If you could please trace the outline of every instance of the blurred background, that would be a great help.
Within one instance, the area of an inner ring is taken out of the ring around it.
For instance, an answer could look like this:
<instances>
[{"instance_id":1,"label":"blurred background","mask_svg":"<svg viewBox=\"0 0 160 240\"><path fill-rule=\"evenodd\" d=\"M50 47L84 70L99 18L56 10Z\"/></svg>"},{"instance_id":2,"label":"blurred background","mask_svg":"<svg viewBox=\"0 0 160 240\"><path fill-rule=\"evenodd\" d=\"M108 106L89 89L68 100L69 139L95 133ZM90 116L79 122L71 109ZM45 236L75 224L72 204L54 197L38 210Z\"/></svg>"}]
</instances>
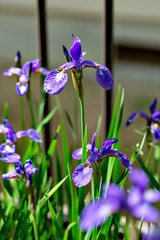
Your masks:
<instances>
[{"instance_id":1,"label":"blurred background","mask_svg":"<svg viewBox=\"0 0 160 240\"><path fill-rule=\"evenodd\" d=\"M136 0L132 1L124 0L114 0L114 20L113 24L114 52L114 58L113 71L115 87L113 89L113 103L114 103L119 83L125 91L125 99L124 112L122 126L122 136L121 149L129 156L132 146L141 141L141 136L134 132L134 128L141 129L144 125L143 119L138 119L134 124L127 128L125 127L125 123L129 115L133 112L139 110L143 111L149 114L149 106L157 96L160 105L160 34L160 0ZM83 0L79 1L69 0L46 0L48 45L48 68L51 70L58 67L66 62L63 55L62 45L64 44L69 50L73 42L71 35L72 32L81 39L82 50L87 52L84 58L95 61L99 63L103 63L102 34L103 0ZM14 65L14 57L17 50L20 50L22 57L22 63L38 58L38 44L36 1L30 0L0 0L0 80L1 84L0 99L0 116L3 116L4 103L8 101L8 116L12 125L16 131L20 130L20 123L19 96L17 96L15 89L16 77L3 77L3 71ZM103 91L96 81L94 69L85 69L84 74L84 85L86 120L88 127L88 141L89 143L96 128L99 115L103 116L102 103L102 99ZM70 78L65 88L59 95L63 109L68 111L73 121L73 110L75 106L76 97L72 85ZM33 100L41 98L40 81L40 77L34 77L31 84L33 96ZM51 128L53 134L59 123L54 116ZM50 108L54 107L55 103L54 95L49 98L51 104ZM27 103L26 103L26 118L29 124L29 113Z\"/></svg>"}]
</instances>

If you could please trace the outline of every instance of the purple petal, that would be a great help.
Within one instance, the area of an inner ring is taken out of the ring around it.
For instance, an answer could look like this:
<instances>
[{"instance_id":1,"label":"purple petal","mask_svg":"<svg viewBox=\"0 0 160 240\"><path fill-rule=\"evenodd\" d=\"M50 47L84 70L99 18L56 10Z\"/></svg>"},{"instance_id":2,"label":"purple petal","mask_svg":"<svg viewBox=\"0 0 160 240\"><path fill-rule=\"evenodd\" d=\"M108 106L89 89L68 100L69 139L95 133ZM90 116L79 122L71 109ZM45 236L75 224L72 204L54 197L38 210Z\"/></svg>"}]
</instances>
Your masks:
<instances>
[{"instance_id":1,"label":"purple petal","mask_svg":"<svg viewBox=\"0 0 160 240\"><path fill-rule=\"evenodd\" d=\"M15 145L14 144L10 146L10 145L4 143L0 145L0 151L2 154L11 153L15 153Z\"/></svg>"},{"instance_id":2,"label":"purple petal","mask_svg":"<svg viewBox=\"0 0 160 240\"><path fill-rule=\"evenodd\" d=\"M25 95L27 93L28 89L28 83L27 82L24 84L19 83L21 82L17 82L16 85L16 90L18 95L21 96Z\"/></svg>"},{"instance_id":3,"label":"purple petal","mask_svg":"<svg viewBox=\"0 0 160 240\"><path fill-rule=\"evenodd\" d=\"M66 73L59 72L58 70L54 70L50 73L49 73L45 80L44 85L44 89L48 94L55 95L61 92L64 88L65 87L68 80L68 77Z\"/></svg>"},{"instance_id":4,"label":"purple petal","mask_svg":"<svg viewBox=\"0 0 160 240\"><path fill-rule=\"evenodd\" d=\"M40 72L41 73L47 76L51 71L41 67L39 70Z\"/></svg>"},{"instance_id":5,"label":"purple petal","mask_svg":"<svg viewBox=\"0 0 160 240\"><path fill-rule=\"evenodd\" d=\"M32 175L34 175L38 170L39 172L39 169L33 166L33 162L29 159L28 159L25 164L24 167L27 177L28 178Z\"/></svg>"},{"instance_id":6,"label":"purple petal","mask_svg":"<svg viewBox=\"0 0 160 240\"><path fill-rule=\"evenodd\" d=\"M70 53L72 60L73 61L77 64L81 64L79 63L81 62L83 57L82 58L82 54L80 40L77 36L75 39L74 37L74 42L71 48L70 49Z\"/></svg>"},{"instance_id":7,"label":"purple petal","mask_svg":"<svg viewBox=\"0 0 160 240\"><path fill-rule=\"evenodd\" d=\"M21 165L20 159L20 155L19 155L16 153L4 153L6 154L2 154L2 157L0 159L1 160L5 162L17 164L20 164Z\"/></svg>"},{"instance_id":8,"label":"purple petal","mask_svg":"<svg viewBox=\"0 0 160 240\"><path fill-rule=\"evenodd\" d=\"M39 135L37 131L33 129L28 129L27 133L28 132L29 139L30 137L33 141L38 142L42 142L42 140L41 140Z\"/></svg>"},{"instance_id":9,"label":"purple petal","mask_svg":"<svg viewBox=\"0 0 160 240\"><path fill-rule=\"evenodd\" d=\"M143 192L147 187L149 183L149 179L145 172L140 169L135 169L129 174L129 178L135 186L139 187Z\"/></svg>"},{"instance_id":10,"label":"purple petal","mask_svg":"<svg viewBox=\"0 0 160 240\"><path fill-rule=\"evenodd\" d=\"M142 111L138 111L141 117L142 117L146 120L147 120L148 123L150 120L150 119L147 114L143 113Z\"/></svg>"},{"instance_id":11,"label":"purple petal","mask_svg":"<svg viewBox=\"0 0 160 240\"><path fill-rule=\"evenodd\" d=\"M28 131L19 131L16 133L16 137L19 138L28 136Z\"/></svg>"},{"instance_id":12,"label":"purple petal","mask_svg":"<svg viewBox=\"0 0 160 240\"><path fill-rule=\"evenodd\" d=\"M132 113L132 115L127 119L126 126L128 126L136 120L139 115L139 114L138 110L137 112Z\"/></svg>"},{"instance_id":13,"label":"purple petal","mask_svg":"<svg viewBox=\"0 0 160 240\"><path fill-rule=\"evenodd\" d=\"M82 148L80 148L76 150L72 153L72 158L76 159L77 160L81 160L82 156ZM87 144L87 152L88 150L91 151L91 144Z\"/></svg>"},{"instance_id":14,"label":"purple petal","mask_svg":"<svg viewBox=\"0 0 160 240\"><path fill-rule=\"evenodd\" d=\"M129 170L132 170L132 162L128 159L127 158L125 154L120 152L117 152L117 154L118 158L123 165Z\"/></svg>"},{"instance_id":15,"label":"purple petal","mask_svg":"<svg viewBox=\"0 0 160 240\"><path fill-rule=\"evenodd\" d=\"M113 200L118 202L118 206L120 207L124 207L126 204L126 200L125 200L126 198L125 193L122 188L119 188L121 187L117 184L111 184L108 186L103 186L103 193L102 193L104 198L111 202L113 201Z\"/></svg>"},{"instance_id":16,"label":"purple petal","mask_svg":"<svg viewBox=\"0 0 160 240\"><path fill-rule=\"evenodd\" d=\"M153 114L156 108L157 104L157 99L155 98L149 109L150 109L151 114Z\"/></svg>"},{"instance_id":17,"label":"purple petal","mask_svg":"<svg viewBox=\"0 0 160 240\"><path fill-rule=\"evenodd\" d=\"M2 179L5 180L16 178L18 175L22 175L23 173L23 172L20 168L16 168L16 170L14 171L8 172L10 173L2 174Z\"/></svg>"},{"instance_id":18,"label":"purple petal","mask_svg":"<svg viewBox=\"0 0 160 240\"><path fill-rule=\"evenodd\" d=\"M3 75L6 76L12 76L14 74L19 76L21 73L21 69L19 68L12 67L8 69L3 72Z\"/></svg>"},{"instance_id":19,"label":"purple petal","mask_svg":"<svg viewBox=\"0 0 160 240\"><path fill-rule=\"evenodd\" d=\"M12 126L9 121L10 120L6 119L2 118L2 119L5 123L5 131L4 132L7 137L6 143L7 142L8 144L12 144L17 141L16 135L13 128L12 127Z\"/></svg>"},{"instance_id":20,"label":"purple petal","mask_svg":"<svg viewBox=\"0 0 160 240\"><path fill-rule=\"evenodd\" d=\"M32 71L33 73L39 68L40 60L38 59L36 59L30 62L31 64L32 62Z\"/></svg>"},{"instance_id":21,"label":"purple petal","mask_svg":"<svg viewBox=\"0 0 160 240\"><path fill-rule=\"evenodd\" d=\"M91 180L92 175L93 171L93 168L91 166L89 167L84 166L84 164L81 164L77 166L74 171L72 177L74 183L77 187L81 187L87 185Z\"/></svg>"},{"instance_id":22,"label":"purple petal","mask_svg":"<svg viewBox=\"0 0 160 240\"><path fill-rule=\"evenodd\" d=\"M29 136L33 141L38 142L42 142L42 140L41 140L39 135L36 130L32 129L28 129L27 131L20 131L16 133L17 138L19 138Z\"/></svg>"},{"instance_id":23,"label":"purple petal","mask_svg":"<svg viewBox=\"0 0 160 240\"><path fill-rule=\"evenodd\" d=\"M6 134L8 132L8 128L2 124L0 124L0 133Z\"/></svg>"},{"instance_id":24,"label":"purple petal","mask_svg":"<svg viewBox=\"0 0 160 240\"><path fill-rule=\"evenodd\" d=\"M154 203L160 201L160 191L155 190L151 189L150 189L146 191L145 190L143 197L145 202L150 203Z\"/></svg>"},{"instance_id":25,"label":"purple petal","mask_svg":"<svg viewBox=\"0 0 160 240\"><path fill-rule=\"evenodd\" d=\"M96 160L97 162L99 158L98 154L94 154L90 156L89 156L87 160L87 163L92 164L96 162Z\"/></svg>"},{"instance_id":26,"label":"purple petal","mask_svg":"<svg viewBox=\"0 0 160 240\"><path fill-rule=\"evenodd\" d=\"M132 187L129 194L127 199L127 203L130 209L131 209L136 206L140 204L141 202L142 204L143 198L143 194L141 190L137 187Z\"/></svg>"},{"instance_id":27,"label":"purple petal","mask_svg":"<svg viewBox=\"0 0 160 240\"><path fill-rule=\"evenodd\" d=\"M147 222L152 223L157 222L159 219L159 211L154 207L148 204L144 203L145 204L141 204L135 207L132 212L133 216L139 219L142 219Z\"/></svg>"},{"instance_id":28,"label":"purple petal","mask_svg":"<svg viewBox=\"0 0 160 240\"><path fill-rule=\"evenodd\" d=\"M96 72L96 78L99 85L106 90L107 90L111 89L114 84L113 81L112 75L108 68L103 65L100 65L97 71Z\"/></svg>"},{"instance_id":29,"label":"purple petal","mask_svg":"<svg viewBox=\"0 0 160 240\"><path fill-rule=\"evenodd\" d=\"M97 154L98 152L98 151L96 147L95 146L95 140L97 133L97 129L96 131L93 135L91 145L91 152L92 154L96 152Z\"/></svg>"},{"instance_id":30,"label":"purple petal","mask_svg":"<svg viewBox=\"0 0 160 240\"><path fill-rule=\"evenodd\" d=\"M81 65L82 66L87 67L91 67L96 68L100 66L99 64L93 61L87 60L86 60L82 62Z\"/></svg>"},{"instance_id":31,"label":"purple petal","mask_svg":"<svg viewBox=\"0 0 160 240\"><path fill-rule=\"evenodd\" d=\"M83 210L80 217L80 227L83 231L87 231L99 226L101 226L114 211L113 210L113 204L105 201L106 200L102 200L100 201L90 202Z\"/></svg>"},{"instance_id":32,"label":"purple petal","mask_svg":"<svg viewBox=\"0 0 160 240\"><path fill-rule=\"evenodd\" d=\"M153 124L151 124L151 130L153 134L155 139L155 143L157 143L160 137L160 128L159 124L155 123Z\"/></svg>"},{"instance_id":33,"label":"purple petal","mask_svg":"<svg viewBox=\"0 0 160 240\"><path fill-rule=\"evenodd\" d=\"M66 71L77 66L75 64L72 60L71 62L69 62L59 67L59 69L61 69L65 71Z\"/></svg>"},{"instance_id":34,"label":"purple petal","mask_svg":"<svg viewBox=\"0 0 160 240\"><path fill-rule=\"evenodd\" d=\"M160 120L160 111L155 111L157 112L153 113L151 117L153 122L159 122Z\"/></svg>"}]
</instances>

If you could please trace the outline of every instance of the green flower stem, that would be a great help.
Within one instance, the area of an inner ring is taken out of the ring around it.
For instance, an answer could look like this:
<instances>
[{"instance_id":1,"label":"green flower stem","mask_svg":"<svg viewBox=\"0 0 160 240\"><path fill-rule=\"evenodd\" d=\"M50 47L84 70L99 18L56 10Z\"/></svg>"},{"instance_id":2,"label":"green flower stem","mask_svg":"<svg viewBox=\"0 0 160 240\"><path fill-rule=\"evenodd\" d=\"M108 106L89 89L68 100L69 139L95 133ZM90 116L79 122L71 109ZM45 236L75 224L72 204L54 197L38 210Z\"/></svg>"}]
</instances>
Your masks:
<instances>
[{"instance_id":1,"label":"green flower stem","mask_svg":"<svg viewBox=\"0 0 160 240\"><path fill-rule=\"evenodd\" d=\"M34 115L32 105L32 99L30 86L29 84L27 95L28 102L31 116L32 126L34 128L36 128L36 124Z\"/></svg>"},{"instance_id":2,"label":"green flower stem","mask_svg":"<svg viewBox=\"0 0 160 240\"><path fill-rule=\"evenodd\" d=\"M34 194L33 185L30 187L28 187L28 193L29 199L30 209L32 216L33 222L33 226L35 238L35 240L39 240L38 232L37 223L36 217L36 213L35 209L36 209L35 205L35 201Z\"/></svg>"},{"instance_id":3,"label":"green flower stem","mask_svg":"<svg viewBox=\"0 0 160 240\"><path fill-rule=\"evenodd\" d=\"M82 145L83 143L84 136L85 130L85 117L84 104L83 99L80 99L81 113L81 127L82 141Z\"/></svg>"},{"instance_id":4,"label":"green flower stem","mask_svg":"<svg viewBox=\"0 0 160 240\"><path fill-rule=\"evenodd\" d=\"M150 126L148 126L147 133L147 153L146 166L149 170L150 166L150 160L152 148L151 144L152 142L152 137L151 130Z\"/></svg>"}]
</instances>

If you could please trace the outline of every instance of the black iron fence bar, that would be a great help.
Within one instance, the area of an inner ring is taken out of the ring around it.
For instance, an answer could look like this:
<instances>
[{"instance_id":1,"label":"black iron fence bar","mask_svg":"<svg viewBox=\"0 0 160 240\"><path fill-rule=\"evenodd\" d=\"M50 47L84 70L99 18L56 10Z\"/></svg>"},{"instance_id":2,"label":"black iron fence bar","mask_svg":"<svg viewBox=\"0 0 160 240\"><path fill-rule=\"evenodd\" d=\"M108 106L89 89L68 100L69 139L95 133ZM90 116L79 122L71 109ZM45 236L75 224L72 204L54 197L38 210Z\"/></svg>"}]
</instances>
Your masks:
<instances>
[{"instance_id":1,"label":"black iron fence bar","mask_svg":"<svg viewBox=\"0 0 160 240\"><path fill-rule=\"evenodd\" d=\"M107 67L112 73L113 75L113 67L112 69L113 63L113 0L104 0L104 4L103 21L103 59L104 65L108 66ZM105 91L103 101L105 101L101 104L103 104L104 122L105 132L105 137L107 137L110 124L111 120L112 110L112 88L111 90Z\"/></svg>"},{"instance_id":2,"label":"black iron fence bar","mask_svg":"<svg viewBox=\"0 0 160 240\"><path fill-rule=\"evenodd\" d=\"M37 23L38 39L39 55L41 62L42 67L47 67L48 65L48 56L47 41L47 37L46 18L46 1L44 0L37 0ZM45 135L45 146L46 150L48 149L50 142L50 138L49 123L45 125L44 133ZM49 101L48 94L45 95L46 99L44 111L44 118L49 112ZM43 82L42 80L42 84L43 86Z\"/></svg>"}]
</instances>

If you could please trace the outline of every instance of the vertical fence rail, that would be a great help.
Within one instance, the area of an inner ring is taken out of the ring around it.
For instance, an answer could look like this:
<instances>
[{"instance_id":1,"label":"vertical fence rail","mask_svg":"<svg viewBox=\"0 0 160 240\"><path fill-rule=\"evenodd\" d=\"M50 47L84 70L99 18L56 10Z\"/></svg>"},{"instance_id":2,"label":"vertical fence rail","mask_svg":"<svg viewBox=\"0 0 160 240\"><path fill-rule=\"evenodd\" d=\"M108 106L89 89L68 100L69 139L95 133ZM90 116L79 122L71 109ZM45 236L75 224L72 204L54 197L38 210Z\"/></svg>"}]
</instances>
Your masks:
<instances>
[{"instance_id":1,"label":"vertical fence rail","mask_svg":"<svg viewBox=\"0 0 160 240\"><path fill-rule=\"evenodd\" d=\"M48 63L48 59L47 42L47 37L46 18L46 1L44 0L37 0L36 12L37 22L38 40L39 55L40 57L42 67L47 67ZM44 135L45 133L45 146L46 150L48 149L50 141L50 134L49 127L49 123L45 125ZM44 111L44 118L49 112L49 102L48 95L47 93L45 97L46 99ZM43 82L42 80L42 84L43 86Z\"/></svg>"},{"instance_id":2,"label":"vertical fence rail","mask_svg":"<svg viewBox=\"0 0 160 240\"><path fill-rule=\"evenodd\" d=\"M108 66L107 67L112 73L113 74L112 68L113 60L113 0L104 0L104 4L103 11L104 9L103 16L103 59L104 65ZM105 91L103 99L103 107L104 119L105 133L105 137L107 137L108 132L111 120L112 110L112 88L111 90Z\"/></svg>"}]
</instances>

